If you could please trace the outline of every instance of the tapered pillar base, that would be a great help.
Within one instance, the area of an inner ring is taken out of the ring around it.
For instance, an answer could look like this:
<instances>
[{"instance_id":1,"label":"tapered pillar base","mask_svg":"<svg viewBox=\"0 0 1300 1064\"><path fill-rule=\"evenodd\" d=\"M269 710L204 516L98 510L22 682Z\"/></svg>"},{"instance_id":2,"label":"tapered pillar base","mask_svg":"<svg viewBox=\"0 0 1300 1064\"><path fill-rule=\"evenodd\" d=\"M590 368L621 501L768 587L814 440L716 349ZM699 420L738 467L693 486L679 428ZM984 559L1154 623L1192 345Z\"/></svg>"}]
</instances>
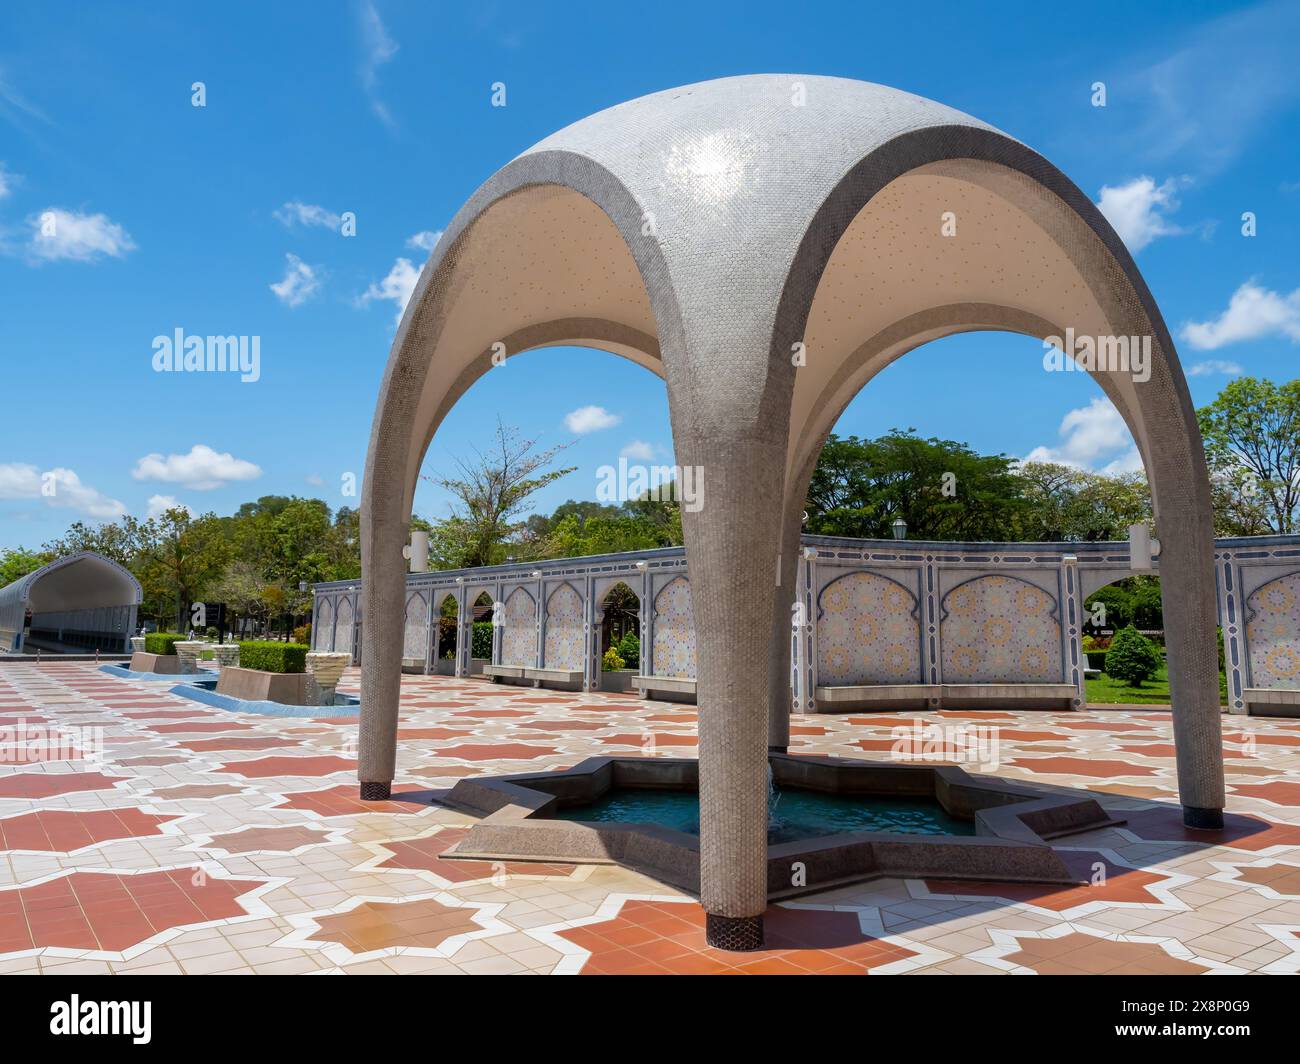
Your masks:
<instances>
[{"instance_id":1,"label":"tapered pillar base","mask_svg":"<svg viewBox=\"0 0 1300 1064\"><path fill-rule=\"evenodd\" d=\"M1212 830L1222 830L1224 826L1223 809L1212 809L1183 806L1183 818L1184 826L1191 829Z\"/></svg>"},{"instance_id":2,"label":"tapered pillar base","mask_svg":"<svg viewBox=\"0 0 1300 1064\"><path fill-rule=\"evenodd\" d=\"M719 949L738 952L754 951L764 947L764 923L763 916L747 917L729 917L706 912L706 941L709 946Z\"/></svg>"},{"instance_id":3,"label":"tapered pillar base","mask_svg":"<svg viewBox=\"0 0 1300 1064\"><path fill-rule=\"evenodd\" d=\"M360 800L365 801L374 801L389 800L391 796L391 782L369 782L361 781L360 786Z\"/></svg>"}]
</instances>

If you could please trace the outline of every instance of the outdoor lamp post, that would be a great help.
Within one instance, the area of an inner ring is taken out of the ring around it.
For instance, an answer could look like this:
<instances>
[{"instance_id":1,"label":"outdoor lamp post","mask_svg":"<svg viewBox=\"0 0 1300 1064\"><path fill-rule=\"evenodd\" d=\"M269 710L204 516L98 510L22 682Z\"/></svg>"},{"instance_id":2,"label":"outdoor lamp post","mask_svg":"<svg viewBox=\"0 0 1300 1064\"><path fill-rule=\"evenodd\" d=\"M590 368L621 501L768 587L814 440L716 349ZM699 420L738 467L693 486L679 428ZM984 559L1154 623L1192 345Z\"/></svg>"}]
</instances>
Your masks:
<instances>
[{"instance_id":1,"label":"outdoor lamp post","mask_svg":"<svg viewBox=\"0 0 1300 1064\"><path fill-rule=\"evenodd\" d=\"M906 539L907 531L907 523L901 516L896 518L892 523L892 527L893 535L896 540L902 540Z\"/></svg>"}]
</instances>

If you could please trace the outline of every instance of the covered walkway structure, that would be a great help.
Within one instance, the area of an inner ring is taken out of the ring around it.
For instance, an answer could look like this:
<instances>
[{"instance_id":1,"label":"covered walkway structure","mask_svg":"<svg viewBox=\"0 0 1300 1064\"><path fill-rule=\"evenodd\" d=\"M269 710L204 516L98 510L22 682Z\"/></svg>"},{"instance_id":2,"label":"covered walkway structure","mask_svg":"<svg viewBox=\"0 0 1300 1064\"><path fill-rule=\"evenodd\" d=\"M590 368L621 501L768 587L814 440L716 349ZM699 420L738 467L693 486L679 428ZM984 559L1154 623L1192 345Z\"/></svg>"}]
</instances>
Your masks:
<instances>
[{"instance_id":1,"label":"covered walkway structure","mask_svg":"<svg viewBox=\"0 0 1300 1064\"><path fill-rule=\"evenodd\" d=\"M1087 367L1131 430L1147 471L1159 530L1180 798L1189 827L1221 828L1224 791L1215 624L1214 546L1209 481L1194 410L1169 332L1130 254L1093 202L1043 156L977 119L909 93L856 81L797 74L724 78L658 93L602 111L547 138L488 178L453 219L426 264L394 340L378 399L366 467L361 526L365 582L359 782L363 799L387 798L394 774L405 600L403 553L420 465L437 428L459 396L506 355L565 343L601 348L645 365L666 380L677 464L694 469L704 505L682 513L695 633L699 730L701 896L711 943L735 950L759 946L766 901L768 747L785 745L790 705L791 632L802 509L817 456L844 407L884 366L922 344L958 332L1001 329L1038 337L1136 338L1151 354L1144 374L1125 364Z\"/></svg>"},{"instance_id":2,"label":"covered walkway structure","mask_svg":"<svg viewBox=\"0 0 1300 1064\"><path fill-rule=\"evenodd\" d=\"M133 575L118 563L93 552L81 552L54 561L0 589L0 652L11 653L40 650L72 653L89 651L124 652L135 626L143 589Z\"/></svg>"}]
</instances>

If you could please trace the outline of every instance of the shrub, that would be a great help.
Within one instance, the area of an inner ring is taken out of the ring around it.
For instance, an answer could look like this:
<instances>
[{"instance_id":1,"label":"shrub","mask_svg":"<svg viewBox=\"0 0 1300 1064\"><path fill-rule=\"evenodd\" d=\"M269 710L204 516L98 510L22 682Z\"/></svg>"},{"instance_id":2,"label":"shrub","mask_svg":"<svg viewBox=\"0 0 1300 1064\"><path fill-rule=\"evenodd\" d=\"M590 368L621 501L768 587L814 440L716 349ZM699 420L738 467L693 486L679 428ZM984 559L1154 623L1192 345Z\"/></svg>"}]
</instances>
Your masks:
<instances>
[{"instance_id":1,"label":"shrub","mask_svg":"<svg viewBox=\"0 0 1300 1064\"><path fill-rule=\"evenodd\" d=\"M219 629L214 626L208 626L205 631L204 636L209 641L216 641L220 639L220 634Z\"/></svg>"},{"instance_id":2,"label":"shrub","mask_svg":"<svg viewBox=\"0 0 1300 1064\"><path fill-rule=\"evenodd\" d=\"M492 656L493 636L493 626L491 621L475 621L473 625L473 630L471 644L471 656L476 659L490 660Z\"/></svg>"},{"instance_id":3,"label":"shrub","mask_svg":"<svg viewBox=\"0 0 1300 1064\"><path fill-rule=\"evenodd\" d=\"M626 668L639 668L640 648L639 640L635 632L628 630L617 644L617 650L620 657L624 660Z\"/></svg>"},{"instance_id":4,"label":"shrub","mask_svg":"<svg viewBox=\"0 0 1300 1064\"><path fill-rule=\"evenodd\" d=\"M625 662L616 648L612 647L604 653L602 660L602 671L609 672L619 671L625 667Z\"/></svg>"},{"instance_id":5,"label":"shrub","mask_svg":"<svg viewBox=\"0 0 1300 1064\"><path fill-rule=\"evenodd\" d=\"M305 671L306 657L309 647L303 644L274 641L244 641L240 643L240 668L277 673L301 673Z\"/></svg>"},{"instance_id":6,"label":"shrub","mask_svg":"<svg viewBox=\"0 0 1300 1064\"><path fill-rule=\"evenodd\" d=\"M1163 661L1156 646L1133 627L1129 625L1116 634L1106 655L1105 670L1107 674L1132 686L1139 687L1157 671Z\"/></svg>"},{"instance_id":7,"label":"shrub","mask_svg":"<svg viewBox=\"0 0 1300 1064\"><path fill-rule=\"evenodd\" d=\"M174 643L186 640L186 635L178 633L159 632L145 634L145 649L147 653L159 655L176 655Z\"/></svg>"},{"instance_id":8,"label":"shrub","mask_svg":"<svg viewBox=\"0 0 1300 1064\"><path fill-rule=\"evenodd\" d=\"M295 643L302 644L310 646L312 641L312 626L310 622L309 623L293 628L293 639Z\"/></svg>"}]
</instances>

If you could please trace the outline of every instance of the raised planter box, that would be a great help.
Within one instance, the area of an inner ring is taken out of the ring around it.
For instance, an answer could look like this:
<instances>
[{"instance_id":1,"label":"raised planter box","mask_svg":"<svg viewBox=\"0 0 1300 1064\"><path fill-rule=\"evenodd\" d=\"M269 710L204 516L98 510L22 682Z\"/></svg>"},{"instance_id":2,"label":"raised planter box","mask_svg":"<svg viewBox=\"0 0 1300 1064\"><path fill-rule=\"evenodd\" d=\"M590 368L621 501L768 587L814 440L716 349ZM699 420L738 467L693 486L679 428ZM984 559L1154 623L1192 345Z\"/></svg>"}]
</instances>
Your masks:
<instances>
[{"instance_id":1,"label":"raised planter box","mask_svg":"<svg viewBox=\"0 0 1300 1064\"><path fill-rule=\"evenodd\" d=\"M181 674L180 658L175 655L166 655L154 654L143 651L137 651L132 655L129 667L130 671L163 674Z\"/></svg>"},{"instance_id":2,"label":"raised planter box","mask_svg":"<svg viewBox=\"0 0 1300 1064\"><path fill-rule=\"evenodd\" d=\"M633 679L639 675L636 670L617 670L615 671L601 671L600 676L600 689L605 692L618 693L625 693L631 690Z\"/></svg>"},{"instance_id":3,"label":"raised planter box","mask_svg":"<svg viewBox=\"0 0 1300 1064\"><path fill-rule=\"evenodd\" d=\"M221 672L217 687L217 693L249 701L269 701L287 705L302 706L314 704L310 698L312 679L307 673L273 673L227 665Z\"/></svg>"}]
</instances>

